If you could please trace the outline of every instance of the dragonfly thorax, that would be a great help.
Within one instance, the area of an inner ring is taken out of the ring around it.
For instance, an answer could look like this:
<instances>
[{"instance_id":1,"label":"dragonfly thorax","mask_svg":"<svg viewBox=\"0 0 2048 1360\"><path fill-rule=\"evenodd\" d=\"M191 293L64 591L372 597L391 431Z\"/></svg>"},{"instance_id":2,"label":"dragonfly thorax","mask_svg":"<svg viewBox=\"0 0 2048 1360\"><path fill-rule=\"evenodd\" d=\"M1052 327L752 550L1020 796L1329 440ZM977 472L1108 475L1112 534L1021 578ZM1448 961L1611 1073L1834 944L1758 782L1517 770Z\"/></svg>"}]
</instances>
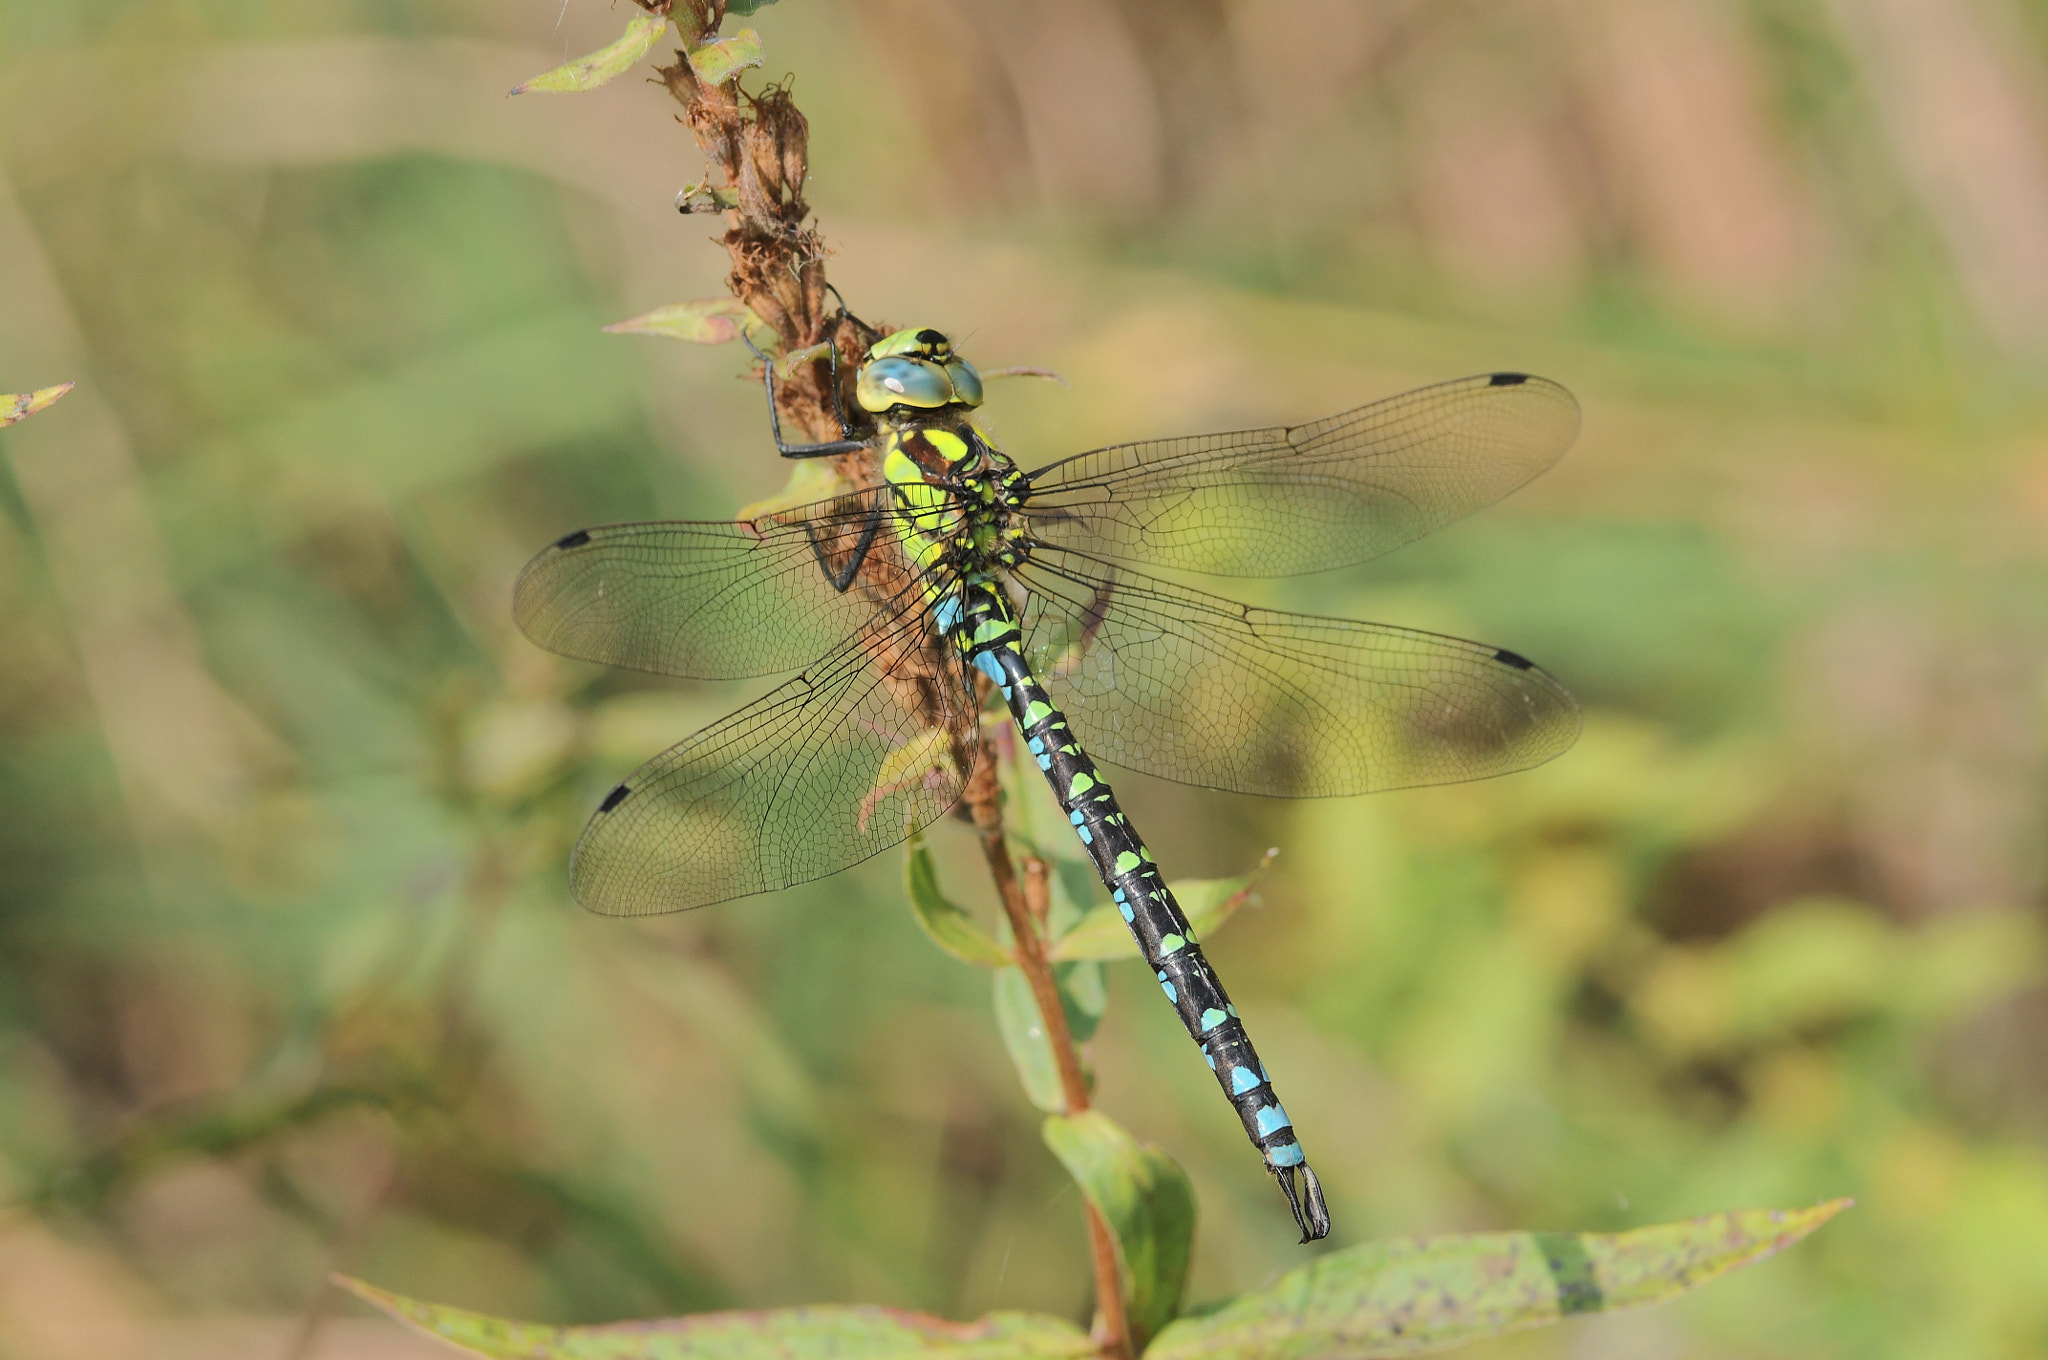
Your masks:
<instances>
[{"instance_id":1,"label":"dragonfly thorax","mask_svg":"<svg viewBox=\"0 0 2048 1360\"><path fill-rule=\"evenodd\" d=\"M883 474L903 515L900 522L907 550L920 567L1014 565L1028 553L1027 531L1016 513L1028 494L1029 482L1008 457L962 415L900 423L885 432L880 443Z\"/></svg>"}]
</instances>

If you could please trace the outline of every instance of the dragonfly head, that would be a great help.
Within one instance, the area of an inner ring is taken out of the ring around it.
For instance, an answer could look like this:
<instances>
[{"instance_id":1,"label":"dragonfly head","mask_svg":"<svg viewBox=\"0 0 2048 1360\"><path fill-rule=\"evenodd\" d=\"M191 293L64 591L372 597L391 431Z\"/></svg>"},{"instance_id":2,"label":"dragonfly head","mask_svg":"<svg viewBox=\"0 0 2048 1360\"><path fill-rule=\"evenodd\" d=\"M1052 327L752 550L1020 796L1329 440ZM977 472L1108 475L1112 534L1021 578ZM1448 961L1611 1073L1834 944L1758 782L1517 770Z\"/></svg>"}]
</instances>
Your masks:
<instances>
[{"instance_id":1,"label":"dragonfly head","mask_svg":"<svg viewBox=\"0 0 2048 1360\"><path fill-rule=\"evenodd\" d=\"M934 411L949 407L975 408L983 402L982 381L973 366L954 354L950 340L941 332L928 328L911 328L888 335L871 346L858 377L855 396L864 410L878 415L900 406L917 411Z\"/></svg>"}]
</instances>

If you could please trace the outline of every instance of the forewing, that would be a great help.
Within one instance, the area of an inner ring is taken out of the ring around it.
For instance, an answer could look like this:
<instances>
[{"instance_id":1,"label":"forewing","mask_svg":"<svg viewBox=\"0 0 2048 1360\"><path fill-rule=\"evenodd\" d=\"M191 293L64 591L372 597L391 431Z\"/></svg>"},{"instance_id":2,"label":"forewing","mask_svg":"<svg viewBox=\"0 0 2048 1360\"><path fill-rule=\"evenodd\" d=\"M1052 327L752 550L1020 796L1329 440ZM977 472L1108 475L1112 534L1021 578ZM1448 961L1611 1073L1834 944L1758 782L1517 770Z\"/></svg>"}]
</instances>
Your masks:
<instances>
[{"instance_id":1,"label":"forewing","mask_svg":"<svg viewBox=\"0 0 2048 1360\"><path fill-rule=\"evenodd\" d=\"M633 669L700 679L741 678L785 672L805 665L882 613L894 613L907 593L884 585L880 558L897 551L886 489L875 489L749 521L630 523L577 531L540 552L523 570L515 587L514 616L530 640L561 655ZM828 572L843 572L865 540L871 559L843 592L835 588Z\"/></svg>"},{"instance_id":2,"label":"forewing","mask_svg":"<svg viewBox=\"0 0 2048 1360\"><path fill-rule=\"evenodd\" d=\"M1263 610L1056 552L1042 552L1014 573L1030 593L1023 618L1026 654L1094 758L1190 785L1284 797L1345 795L1482 778L1532 767L1561 753L1575 741L1581 720L1575 700L1553 677L1514 653L1458 639L1384 625Z\"/></svg>"},{"instance_id":3,"label":"forewing","mask_svg":"<svg viewBox=\"0 0 2048 1360\"><path fill-rule=\"evenodd\" d=\"M956 802L977 753L975 706L957 660L932 639L921 616L877 621L796 678L656 757L608 794L577 845L571 864L572 889L580 904L600 914L626 916L676 911L798 884L839 871L895 846Z\"/></svg>"},{"instance_id":4,"label":"forewing","mask_svg":"<svg viewBox=\"0 0 2048 1360\"><path fill-rule=\"evenodd\" d=\"M1377 556L1503 497L1554 464L1576 436L1580 412L1570 393L1548 379L1495 373L1429 386L1308 424L1117 445L1078 455L1032 473L1032 494L1024 509L1035 539L1109 560L1232 576L1277 576L1349 565Z\"/></svg>"}]
</instances>

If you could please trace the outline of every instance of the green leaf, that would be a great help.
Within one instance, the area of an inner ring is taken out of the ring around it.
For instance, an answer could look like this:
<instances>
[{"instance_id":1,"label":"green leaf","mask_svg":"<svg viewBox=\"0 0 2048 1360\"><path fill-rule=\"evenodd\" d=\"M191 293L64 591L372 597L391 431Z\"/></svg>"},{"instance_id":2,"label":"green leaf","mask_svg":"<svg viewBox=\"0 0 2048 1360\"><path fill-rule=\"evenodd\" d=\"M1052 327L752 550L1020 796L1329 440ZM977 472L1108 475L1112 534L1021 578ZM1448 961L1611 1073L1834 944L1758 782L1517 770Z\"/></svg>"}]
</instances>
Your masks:
<instances>
[{"instance_id":1,"label":"green leaf","mask_svg":"<svg viewBox=\"0 0 2048 1360\"><path fill-rule=\"evenodd\" d=\"M762 327L761 323L741 301L729 295L660 307L636 317L603 327L605 332L656 335L702 344L723 344L739 338L742 327Z\"/></svg>"},{"instance_id":2,"label":"green leaf","mask_svg":"<svg viewBox=\"0 0 2048 1360\"><path fill-rule=\"evenodd\" d=\"M1030 1101L1039 1109L1052 1113L1064 1113L1066 1103L1057 1068L1028 980L1017 967L1004 967L994 975L995 1010L1003 1039ZM1084 1044L1095 1032L1106 1006L1107 996L1100 967L1092 962L1055 965L1054 975L1074 1044Z\"/></svg>"},{"instance_id":3,"label":"green leaf","mask_svg":"<svg viewBox=\"0 0 2048 1360\"><path fill-rule=\"evenodd\" d=\"M542 74L513 88L509 94L516 95L531 92L582 92L601 86L618 76L647 54L669 26L667 16L638 12L631 18L623 36L605 48Z\"/></svg>"},{"instance_id":4,"label":"green leaf","mask_svg":"<svg viewBox=\"0 0 2048 1360\"><path fill-rule=\"evenodd\" d=\"M1064 1360L1090 1353L1093 1344L1082 1330L1062 1318L1014 1312L994 1312L974 1323L958 1324L934 1316L875 1306L829 1306L701 1314L662 1320L564 1327L510 1321L406 1298L339 1275L338 1283L412 1330L488 1360L694 1360L711 1355L721 1360L898 1360Z\"/></svg>"},{"instance_id":5,"label":"green leaf","mask_svg":"<svg viewBox=\"0 0 2048 1360\"><path fill-rule=\"evenodd\" d=\"M1000 969L1012 965L1011 951L986 933L968 912L945 896L939 884L935 864L922 834L912 836L907 843L906 880L908 894L918 923L939 947L963 962Z\"/></svg>"},{"instance_id":6,"label":"green leaf","mask_svg":"<svg viewBox=\"0 0 2048 1360\"><path fill-rule=\"evenodd\" d=\"M718 212L738 207L739 202L737 190L727 187L712 186L707 181L696 181L686 185L678 193L675 200L678 211L685 214Z\"/></svg>"},{"instance_id":7,"label":"green leaf","mask_svg":"<svg viewBox=\"0 0 2048 1360\"><path fill-rule=\"evenodd\" d=\"M712 39L690 50L687 56L693 71L700 81L714 85L722 84L734 78L746 68L761 66L765 60L758 32L751 28L742 28L733 34Z\"/></svg>"},{"instance_id":8,"label":"green leaf","mask_svg":"<svg viewBox=\"0 0 2048 1360\"><path fill-rule=\"evenodd\" d=\"M1204 939L1225 923L1239 908L1253 898L1257 880L1278 852L1270 849L1249 874L1223 879L1178 881L1169 885L1189 922L1194 940ZM1108 904L1092 909L1071 929L1051 944L1048 954L1058 961L1085 960L1114 961L1140 958L1137 944L1119 909Z\"/></svg>"},{"instance_id":9,"label":"green leaf","mask_svg":"<svg viewBox=\"0 0 2048 1360\"><path fill-rule=\"evenodd\" d=\"M23 393L0 394L0 429L13 424L48 407L69 392L76 385L72 381Z\"/></svg>"},{"instance_id":10,"label":"green leaf","mask_svg":"<svg viewBox=\"0 0 2048 1360\"><path fill-rule=\"evenodd\" d=\"M1139 1350L1177 1315L1189 1270L1196 1213L1195 1194L1184 1172L1172 1158L1155 1146L1142 1144L1101 1112L1092 1110L1075 1116L1052 1115L1043 1125L1044 1140L1109 1225L1115 1238L1133 1344Z\"/></svg>"},{"instance_id":11,"label":"green leaf","mask_svg":"<svg viewBox=\"0 0 2048 1360\"><path fill-rule=\"evenodd\" d=\"M788 378L804 365L830 357L834 346L829 339L812 345L792 350L779 356L776 361L777 378Z\"/></svg>"},{"instance_id":12,"label":"green leaf","mask_svg":"<svg viewBox=\"0 0 2048 1360\"><path fill-rule=\"evenodd\" d=\"M1840 1198L1804 1210L1726 1212L1617 1234L1521 1232L1394 1240L1339 1251L1291 1272L1269 1288L1237 1298L1207 1315L1177 1320L1159 1336L1145 1360L1193 1360L1197 1357L1237 1360L1370 1360L1431 1352L1489 1336L1550 1324L1568 1315L1625 1310L1661 1303L1799 1241L1853 1202Z\"/></svg>"}]
</instances>

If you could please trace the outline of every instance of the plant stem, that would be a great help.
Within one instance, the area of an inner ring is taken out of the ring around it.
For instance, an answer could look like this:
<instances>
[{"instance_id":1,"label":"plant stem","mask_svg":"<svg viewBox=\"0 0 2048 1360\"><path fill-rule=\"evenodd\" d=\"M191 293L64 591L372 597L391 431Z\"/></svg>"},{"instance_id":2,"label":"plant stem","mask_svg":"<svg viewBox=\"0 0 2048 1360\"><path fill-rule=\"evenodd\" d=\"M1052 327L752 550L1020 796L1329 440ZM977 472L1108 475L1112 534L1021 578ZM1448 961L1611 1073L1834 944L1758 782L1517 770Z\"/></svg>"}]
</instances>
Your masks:
<instances>
[{"instance_id":1,"label":"plant stem","mask_svg":"<svg viewBox=\"0 0 2048 1360\"><path fill-rule=\"evenodd\" d=\"M1017 963L1030 985L1057 1068L1067 1113L1080 1113L1090 1108L1089 1092L1045 948L1044 936L1020 885L1003 831L999 785L994 769L995 753L985 740L982 757L961 798L971 816L1013 935Z\"/></svg>"},{"instance_id":2,"label":"plant stem","mask_svg":"<svg viewBox=\"0 0 2048 1360\"><path fill-rule=\"evenodd\" d=\"M829 339L839 352L840 406L854 409L848 388L874 332L842 312L828 314L823 244L811 224L803 190L807 172L808 124L782 86L746 96L735 82L710 86L696 77L685 53L678 52L674 65L657 68L700 148L737 196L723 240L733 262L728 288L781 337L785 353ZM1005 840L995 750L984 736L977 767L963 794L1014 938L1018 966L1028 981L1058 1072L1068 1114L1090 1109L1088 1087L1044 944L1044 867L1038 864L1034 880L1021 886ZM1113 1236L1099 1213L1085 1202L1098 1315L1094 1335L1104 1357L1131 1360L1132 1353ZM776 383L781 420L816 441L842 437L829 380L831 366L814 360ZM672 6L672 16L688 40L702 41L722 18L723 0L693 0ZM872 458L864 452L835 458L840 473L856 486L877 485L881 478ZM1036 889L1042 910L1033 913L1026 889Z\"/></svg>"},{"instance_id":3,"label":"plant stem","mask_svg":"<svg viewBox=\"0 0 2048 1360\"><path fill-rule=\"evenodd\" d=\"M1028 861L1026 878L1021 889L1003 830L1000 785L996 774L997 752L985 737L980 761L963 795L1011 929L1017 965L1029 984L1061 1083L1067 1114L1078 1114L1090 1109L1090 1093L1046 951L1043 929L1047 883L1044 863L1035 859ZM1097 1303L1095 1336L1104 1356L1117 1360L1129 1360L1131 1353L1129 1325L1122 1295L1114 1239L1100 1213L1084 1199Z\"/></svg>"}]
</instances>

